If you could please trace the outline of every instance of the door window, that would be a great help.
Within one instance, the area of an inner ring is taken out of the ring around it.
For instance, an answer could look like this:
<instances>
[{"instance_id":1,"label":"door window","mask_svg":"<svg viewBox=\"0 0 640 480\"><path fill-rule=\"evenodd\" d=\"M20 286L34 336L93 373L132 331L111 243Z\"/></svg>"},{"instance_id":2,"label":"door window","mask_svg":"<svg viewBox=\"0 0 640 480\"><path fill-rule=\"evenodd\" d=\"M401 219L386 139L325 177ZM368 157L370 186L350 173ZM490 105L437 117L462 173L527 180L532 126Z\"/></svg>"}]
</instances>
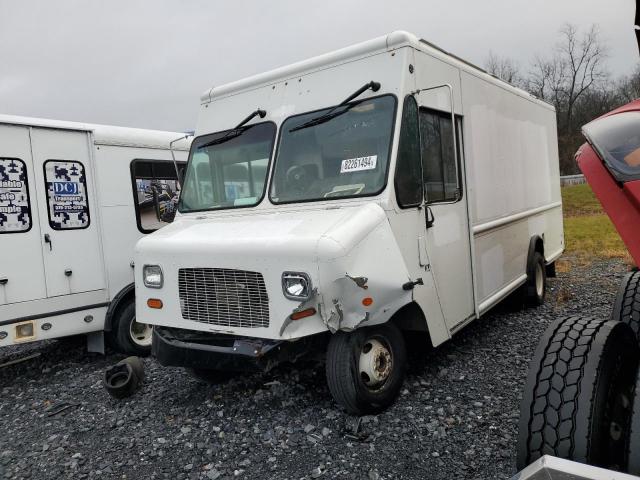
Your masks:
<instances>
[{"instance_id":1,"label":"door window","mask_svg":"<svg viewBox=\"0 0 640 480\"><path fill-rule=\"evenodd\" d=\"M422 155L426 198L428 203L439 202L454 202L461 198L459 170L454 152L454 145L451 118L450 114L426 109L420 109L420 125L422 145ZM457 157L460 158L458 140L456 136L455 147L458 153Z\"/></svg>"},{"instance_id":2,"label":"door window","mask_svg":"<svg viewBox=\"0 0 640 480\"><path fill-rule=\"evenodd\" d=\"M423 189L420 144L420 135L418 117L418 107L414 97L411 95L406 97L404 103L396 168L395 181L396 198L400 207L404 208L417 206L421 204L423 196Z\"/></svg>"},{"instance_id":3,"label":"door window","mask_svg":"<svg viewBox=\"0 0 640 480\"><path fill-rule=\"evenodd\" d=\"M88 227L90 223L87 187L84 166L81 162L62 160L47 160L44 164L45 184L47 199L49 222L50 227L55 230L64 230L83 229Z\"/></svg>"},{"instance_id":4,"label":"door window","mask_svg":"<svg viewBox=\"0 0 640 480\"><path fill-rule=\"evenodd\" d=\"M22 160L15 158L0 158L0 234L7 233L17 233L26 232L31 229L32 224L26 164Z\"/></svg>"},{"instance_id":5,"label":"door window","mask_svg":"<svg viewBox=\"0 0 640 480\"><path fill-rule=\"evenodd\" d=\"M150 233L173 221L180 193L180 186L174 163L169 161L151 160L143 160L135 159L131 165L131 169L135 208L138 228L143 233ZM178 162L178 169L182 175L185 166L184 162Z\"/></svg>"}]
</instances>

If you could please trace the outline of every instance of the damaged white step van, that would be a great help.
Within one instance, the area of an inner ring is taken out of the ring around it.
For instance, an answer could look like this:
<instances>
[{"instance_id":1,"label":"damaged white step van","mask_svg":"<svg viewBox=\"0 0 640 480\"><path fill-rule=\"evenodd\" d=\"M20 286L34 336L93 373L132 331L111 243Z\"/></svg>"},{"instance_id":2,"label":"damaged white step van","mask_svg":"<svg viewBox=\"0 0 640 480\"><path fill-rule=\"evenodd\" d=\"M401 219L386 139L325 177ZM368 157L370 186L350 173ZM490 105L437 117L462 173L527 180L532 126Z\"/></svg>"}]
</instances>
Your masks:
<instances>
[{"instance_id":1,"label":"damaged white step van","mask_svg":"<svg viewBox=\"0 0 640 480\"><path fill-rule=\"evenodd\" d=\"M358 414L380 411L392 403L402 384L406 361L405 336L412 331L427 332L432 345L437 346L517 289L531 305L544 301L546 276L564 249L555 116L554 108L409 33L395 33L210 90L204 94L174 223L138 241L135 258L136 296L138 321L154 325L153 353L163 365L186 367L198 377L213 381L249 368L269 369L282 360L293 360L316 344L326 345L326 376L331 394L347 411Z\"/></svg>"}]
</instances>

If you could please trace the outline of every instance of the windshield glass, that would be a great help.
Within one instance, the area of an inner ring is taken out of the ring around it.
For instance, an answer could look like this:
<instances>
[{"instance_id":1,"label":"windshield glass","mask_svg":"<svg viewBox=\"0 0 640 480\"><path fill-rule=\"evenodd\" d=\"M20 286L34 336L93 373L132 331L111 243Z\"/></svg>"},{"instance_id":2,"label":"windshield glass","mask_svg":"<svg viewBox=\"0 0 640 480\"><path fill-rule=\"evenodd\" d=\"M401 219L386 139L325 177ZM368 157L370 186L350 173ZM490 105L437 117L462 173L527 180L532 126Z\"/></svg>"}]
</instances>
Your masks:
<instances>
[{"instance_id":1,"label":"windshield glass","mask_svg":"<svg viewBox=\"0 0 640 480\"><path fill-rule=\"evenodd\" d=\"M396 103L395 96L387 95L375 98L357 101L335 108L331 115L339 114L323 123L294 130L298 127L329 112L331 108L290 117L283 123L270 193L273 203L282 203L373 195L379 193L385 186L392 137Z\"/></svg>"},{"instance_id":2,"label":"windshield glass","mask_svg":"<svg viewBox=\"0 0 640 480\"><path fill-rule=\"evenodd\" d=\"M269 161L273 147L276 130L275 124L268 122L243 127L236 131L230 130L202 136L195 139L192 146L178 209L181 213L256 205L263 198Z\"/></svg>"},{"instance_id":3,"label":"windshield glass","mask_svg":"<svg viewBox=\"0 0 640 480\"><path fill-rule=\"evenodd\" d=\"M583 128L583 132L589 141L594 147L615 178L620 181L627 181L640 179L640 112L630 111L612 115L596 120L588 124Z\"/></svg>"}]
</instances>

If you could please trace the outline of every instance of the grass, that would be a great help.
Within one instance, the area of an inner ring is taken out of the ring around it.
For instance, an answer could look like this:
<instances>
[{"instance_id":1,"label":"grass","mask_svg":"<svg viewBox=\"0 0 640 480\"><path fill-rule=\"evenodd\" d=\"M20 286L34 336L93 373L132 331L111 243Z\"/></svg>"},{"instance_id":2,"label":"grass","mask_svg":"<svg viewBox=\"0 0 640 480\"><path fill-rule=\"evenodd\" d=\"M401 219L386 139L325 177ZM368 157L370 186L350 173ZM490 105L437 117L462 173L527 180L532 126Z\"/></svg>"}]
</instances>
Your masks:
<instances>
[{"instance_id":1,"label":"grass","mask_svg":"<svg viewBox=\"0 0 640 480\"><path fill-rule=\"evenodd\" d=\"M613 225L603 210L599 202L588 185L564 186L562 191L566 253L571 254L581 263L589 263L592 259L603 258L621 258L632 264L631 257ZM561 272L566 265L558 264L557 266Z\"/></svg>"}]
</instances>

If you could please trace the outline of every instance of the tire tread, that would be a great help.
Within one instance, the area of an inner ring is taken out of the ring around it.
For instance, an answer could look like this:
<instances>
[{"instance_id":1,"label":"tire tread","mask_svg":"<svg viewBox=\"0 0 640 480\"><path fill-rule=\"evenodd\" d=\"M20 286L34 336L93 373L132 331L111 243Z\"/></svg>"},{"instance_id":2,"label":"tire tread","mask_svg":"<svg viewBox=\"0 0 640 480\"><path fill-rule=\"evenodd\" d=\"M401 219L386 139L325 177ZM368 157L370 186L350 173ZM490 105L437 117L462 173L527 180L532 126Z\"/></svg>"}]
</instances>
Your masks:
<instances>
[{"instance_id":1,"label":"tire tread","mask_svg":"<svg viewBox=\"0 0 640 480\"><path fill-rule=\"evenodd\" d=\"M595 409L589 408L595 400L598 368L604 352L605 341L616 322L579 317L568 317L559 320L550 326L540 343L531 363L521 410L520 429L518 443L518 466L522 468L546 454L586 462L590 450L589 446L591 418Z\"/></svg>"}]
</instances>

